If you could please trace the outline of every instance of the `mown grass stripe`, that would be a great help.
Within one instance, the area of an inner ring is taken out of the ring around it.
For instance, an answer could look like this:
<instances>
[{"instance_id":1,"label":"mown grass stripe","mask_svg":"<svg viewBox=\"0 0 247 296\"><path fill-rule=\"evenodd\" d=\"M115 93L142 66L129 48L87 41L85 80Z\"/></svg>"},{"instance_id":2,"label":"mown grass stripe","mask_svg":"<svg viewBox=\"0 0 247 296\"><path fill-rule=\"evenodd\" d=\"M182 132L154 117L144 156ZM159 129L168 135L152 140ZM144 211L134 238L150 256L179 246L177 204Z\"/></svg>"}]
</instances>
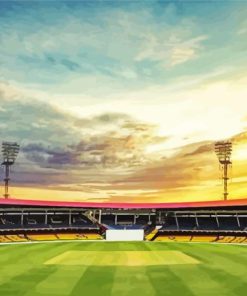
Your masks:
<instances>
[{"instance_id":1,"label":"mown grass stripe","mask_svg":"<svg viewBox=\"0 0 247 296\"><path fill-rule=\"evenodd\" d=\"M114 275L116 268L114 267L103 267L91 266L93 267L88 267L84 274L81 277L72 291L70 295L71 296L77 296L82 294L83 292L83 295L96 296L108 296L113 295L112 292L112 287L114 279Z\"/></svg>"},{"instance_id":2,"label":"mown grass stripe","mask_svg":"<svg viewBox=\"0 0 247 296\"><path fill-rule=\"evenodd\" d=\"M37 295L35 296L59 295L64 296L71 295L71 293L77 283L80 279L86 270L88 268L84 266L85 267L76 268L68 266L64 267L65 266L58 268L46 278L40 282L31 290L26 293L25 296L30 296Z\"/></svg>"},{"instance_id":3,"label":"mown grass stripe","mask_svg":"<svg viewBox=\"0 0 247 296\"><path fill-rule=\"evenodd\" d=\"M124 296L127 295L134 295L151 296L156 295L156 292L154 287L153 286L152 282L151 282L147 273L147 268L143 267L142 268L138 267L132 267L128 268L124 267L117 267L115 272L113 285L112 290L112 295ZM141 290L141 295L140 293Z\"/></svg>"}]
</instances>

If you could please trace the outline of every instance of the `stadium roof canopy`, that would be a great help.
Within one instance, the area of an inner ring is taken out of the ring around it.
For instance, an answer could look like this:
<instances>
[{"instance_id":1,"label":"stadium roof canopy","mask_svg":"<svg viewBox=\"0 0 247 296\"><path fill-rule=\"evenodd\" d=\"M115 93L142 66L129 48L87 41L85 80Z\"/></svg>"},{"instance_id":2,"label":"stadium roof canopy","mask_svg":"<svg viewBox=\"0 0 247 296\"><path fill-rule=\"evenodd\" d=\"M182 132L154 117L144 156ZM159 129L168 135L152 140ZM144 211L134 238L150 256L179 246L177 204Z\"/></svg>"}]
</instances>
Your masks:
<instances>
[{"instance_id":1,"label":"stadium roof canopy","mask_svg":"<svg viewBox=\"0 0 247 296\"><path fill-rule=\"evenodd\" d=\"M207 208L216 207L214 208L223 207L247 206L247 199L239 199L224 201L219 200L215 201L186 202L172 203L122 203L124 202L119 203L107 202L103 203L95 202L72 202L56 201L34 200L16 199L12 198L8 199L0 198L0 206L31 206L54 207L59 207L94 208L114 208L137 209L146 209L150 208L155 209L170 209L193 208Z\"/></svg>"}]
</instances>

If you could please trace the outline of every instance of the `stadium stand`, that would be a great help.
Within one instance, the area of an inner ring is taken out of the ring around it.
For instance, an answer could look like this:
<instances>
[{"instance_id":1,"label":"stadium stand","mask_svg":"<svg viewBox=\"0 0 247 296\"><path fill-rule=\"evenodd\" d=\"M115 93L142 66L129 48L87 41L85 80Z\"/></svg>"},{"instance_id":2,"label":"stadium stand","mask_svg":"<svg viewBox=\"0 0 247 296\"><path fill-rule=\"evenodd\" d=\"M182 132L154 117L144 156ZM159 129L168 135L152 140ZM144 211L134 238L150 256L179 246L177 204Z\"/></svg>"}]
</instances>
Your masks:
<instances>
[{"instance_id":1,"label":"stadium stand","mask_svg":"<svg viewBox=\"0 0 247 296\"><path fill-rule=\"evenodd\" d=\"M56 234L36 234L16 235L0 235L0 243L22 242L35 241L44 241L65 240L102 240L103 238L100 234L96 233L84 233L86 234L80 233L68 233L70 234L64 233L58 233Z\"/></svg>"},{"instance_id":2,"label":"stadium stand","mask_svg":"<svg viewBox=\"0 0 247 296\"><path fill-rule=\"evenodd\" d=\"M52 240L56 240L58 239L57 235L53 234L28 234L27 237L29 240L36 241L41 241L46 240L44 241Z\"/></svg>"},{"instance_id":3,"label":"stadium stand","mask_svg":"<svg viewBox=\"0 0 247 296\"><path fill-rule=\"evenodd\" d=\"M100 240L104 238L99 234L97 233L81 234L77 233L71 234L61 233L63 234L57 234L58 239L63 240L85 240L89 239L96 240Z\"/></svg>"},{"instance_id":4,"label":"stadium stand","mask_svg":"<svg viewBox=\"0 0 247 296\"><path fill-rule=\"evenodd\" d=\"M194 242L247 243L247 200L236 201L195 203L181 204L134 204L102 204L49 202L41 201L6 200L2 199L0 202L0 242L4 243L14 242L68 240L101 240L105 238L105 233L107 229L124 230L134 230L143 229L146 241Z\"/></svg>"},{"instance_id":5,"label":"stadium stand","mask_svg":"<svg viewBox=\"0 0 247 296\"><path fill-rule=\"evenodd\" d=\"M5 235L5 237L11 241L18 242L22 242L27 241L27 238L25 236L21 235Z\"/></svg>"},{"instance_id":6,"label":"stadium stand","mask_svg":"<svg viewBox=\"0 0 247 296\"><path fill-rule=\"evenodd\" d=\"M163 242L207 242L226 243L239 243L237 244L243 243L247 243L247 238L246 236L242 237L234 236L207 236L199 235L201 236L179 235L158 235L154 240L154 241Z\"/></svg>"},{"instance_id":7,"label":"stadium stand","mask_svg":"<svg viewBox=\"0 0 247 296\"><path fill-rule=\"evenodd\" d=\"M202 235L198 236L191 236L190 239L191 242L215 242L217 240L217 236L205 236Z\"/></svg>"},{"instance_id":8,"label":"stadium stand","mask_svg":"<svg viewBox=\"0 0 247 296\"><path fill-rule=\"evenodd\" d=\"M11 242L11 240L3 235L0 235L0 242L2 243Z\"/></svg>"},{"instance_id":9,"label":"stadium stand","mask_svg":"<svg viewBox=\"0 0 247 296\"><path fill-rule=\"evenodd\" d=\"M99 240L103 238L100 234L96 233L67 233L58 233L54 234L31 234L27 235L27 238L32 241L41 241L60 240Z\"/></svg>"}]
</instances>

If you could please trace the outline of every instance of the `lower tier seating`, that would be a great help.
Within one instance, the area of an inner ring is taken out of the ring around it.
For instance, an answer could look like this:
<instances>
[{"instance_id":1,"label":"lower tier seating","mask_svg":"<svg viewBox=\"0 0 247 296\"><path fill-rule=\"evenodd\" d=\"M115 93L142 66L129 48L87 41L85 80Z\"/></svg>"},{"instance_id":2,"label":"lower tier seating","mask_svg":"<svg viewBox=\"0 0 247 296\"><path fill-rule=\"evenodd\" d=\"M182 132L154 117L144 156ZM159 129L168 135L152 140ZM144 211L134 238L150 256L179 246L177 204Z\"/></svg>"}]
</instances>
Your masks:
<instances>
[{"instance_id":1,"label":"lower tier seating","mask_svg":"<svg viewBox=\"0 0 247 296\"><path fill-rule=\"evenodd\" d=\"M227 243L246 243L247 245L247 237L245 236L240 237L236 236L218 236L214 235L210 236L206 236L200 235L201 236L181 235L166 235L160 234L154 238L154 241L161 242L208 242Z\"/></svg>"},{"instance_id":2,"label":"lower tier seating","mask_svg":"<svg viewBox=\"0 0 247 296\"><path fill-rule=\"evenodd\" d=\"M23 242L27 241L27 238L23 235L6 235L5 237L9 239L10 241L19 242Z\"/></svg>"},{"instance_id":3,"label":"lower tier seating","mask_svg":"<svg viewBox=\"0 0 247 296\"><path fill-rule=\"evenodd\" d=\"M53 233L39 234L25 234L13 235L0 235L0 243L22 242L35 241L45 241L66 240L102 240L103 238L99 233L87 232L83 233L57 233L51 234Z\"/></svg>"},{"instance_id":4,"label":"lower tier seating","mask_svg":"<svg viewBox=\"0 0 247 296\"><path fill-rule=\"evenodd\" d=\"M56 235L52 234L30 234L32 235L27 235L28 239L32 241L43 241L56 240L59 238Z\"/></svg>"},{"instance_id":5,"label":"lower tier seating","mask_svg":"<svg viewBox=\"0 0 247 296\"><path fill-rule=\"evenodd\" d=\"M24 242L29 240L24 236L22 235L0 235L0 243L4 243L8 242L6 243L13 242Z\"/></svg>"},{"instance_id":6,"label":"lower tier seating","mask_svg":"<svg viewBox=\"0 0 247 296\"><path fill-rule=\"evenodd\" d=\"M97 233L59 233L57 234L37 234L27 235L28 239L32 241L41 241L60 240L99 240L104 238L99 234Z\"/></svg>"},{"instance_id":7,"label":"lower tier seating","mask_svg":"<svg viewBox=\"0 0 247 296\"><path fill-rule=\"evenodd\" d=\"M231 235L227 236L209 235L172 235L157 233L158 231L155 229L148 234L145 238L146 240L160 242L206 242L229 243L239 243L247 244L247 236L235 236ZM0 235L0 243L22 242L39 241L45 241L68 240L104 240L103 236L98 233L89 232L91 233L58 233L50 234L52 233L42 234L24 234L4 235Z\"/></svg>"},{"instance_id":8,"label":"lower tier seating","mask_svg":"<svg viewBox=\"0 0 247 296\"><path fill-rule=\"evenodd\" d=\"M217 241L217 242L228 243L247 243L247 237L243 237L227 236L219 236L218 240Z\"/></svg>"}]
</instances>

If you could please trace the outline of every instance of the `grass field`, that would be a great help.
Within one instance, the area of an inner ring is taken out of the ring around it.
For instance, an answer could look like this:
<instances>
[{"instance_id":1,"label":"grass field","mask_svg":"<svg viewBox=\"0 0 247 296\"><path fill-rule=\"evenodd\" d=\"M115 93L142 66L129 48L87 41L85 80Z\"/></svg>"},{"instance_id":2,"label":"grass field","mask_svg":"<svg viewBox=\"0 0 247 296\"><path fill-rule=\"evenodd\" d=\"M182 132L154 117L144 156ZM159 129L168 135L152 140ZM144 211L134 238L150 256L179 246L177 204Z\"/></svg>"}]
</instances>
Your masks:
<instances>
[{"instance_id":1,"label":"grass field","mask_svg":"<svg viewBox=\"0 0 247 296\"><path fill-rule=\"evenodd\" d=\"M0 296L17 295L29 296L44 295L69 295L78 296L82 295L93 296L98 295L103 296L112 295L116 296L127 295L149 296L154 295L215 295L219 296L230 295L246 295L247 287L247 247L235 245L171 243L126 242L122 243L96 242L76 242L56 243L49 243L6 245L0 245Z\"/></svg>"}]
</instances>

